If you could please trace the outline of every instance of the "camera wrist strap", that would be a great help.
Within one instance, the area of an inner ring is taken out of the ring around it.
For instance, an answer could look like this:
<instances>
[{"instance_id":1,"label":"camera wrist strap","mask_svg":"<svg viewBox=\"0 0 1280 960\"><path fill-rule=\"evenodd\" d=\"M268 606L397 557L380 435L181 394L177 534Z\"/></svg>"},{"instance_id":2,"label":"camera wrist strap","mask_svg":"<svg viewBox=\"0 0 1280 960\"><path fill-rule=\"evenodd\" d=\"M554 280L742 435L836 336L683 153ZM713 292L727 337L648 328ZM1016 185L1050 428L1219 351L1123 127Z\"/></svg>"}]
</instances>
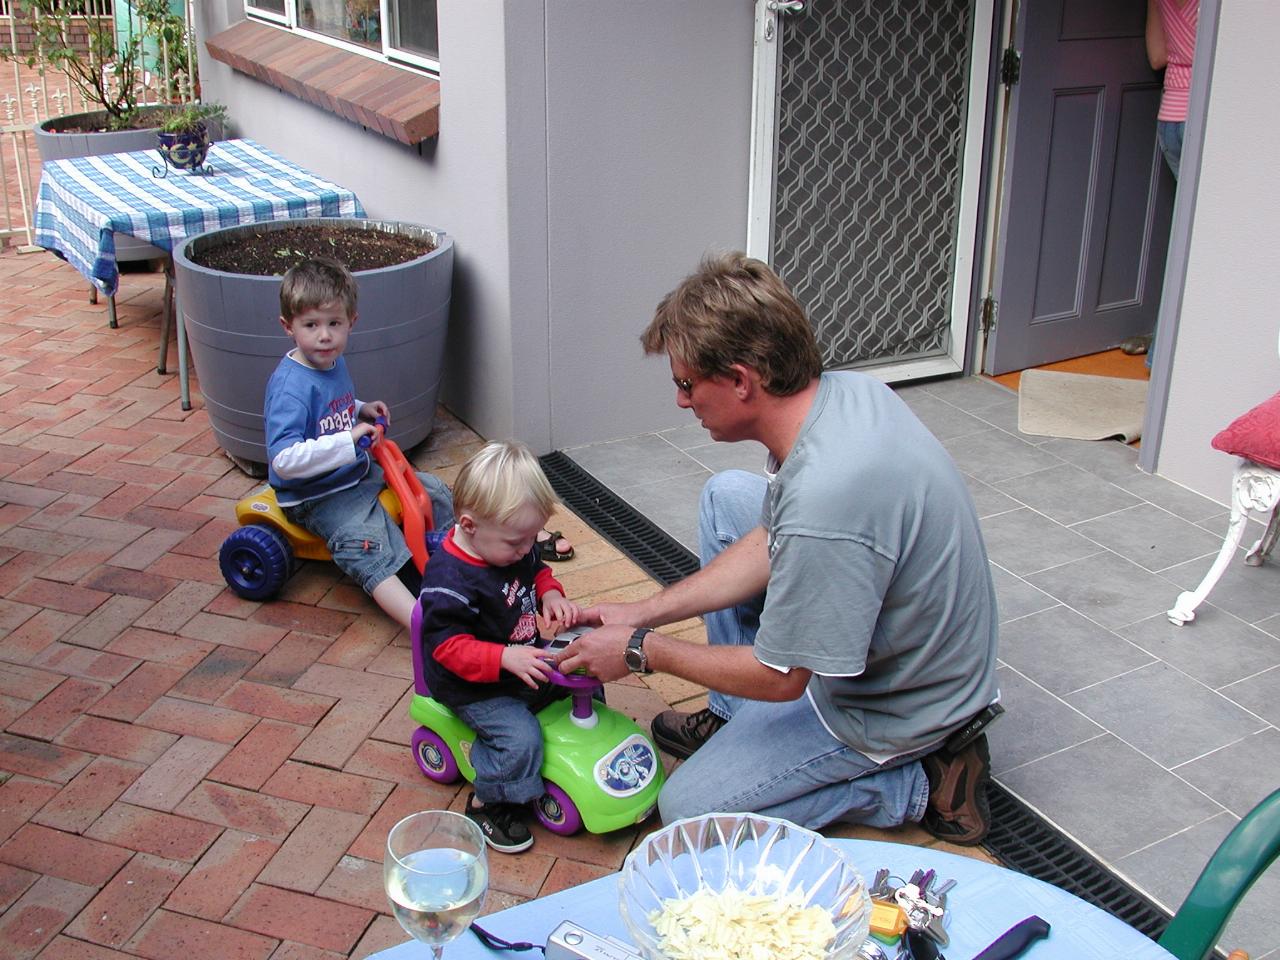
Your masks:
<instances>
[{"instance_id":1,"label":"camera wrist strap","mask_svg":"<svg viewBox=\"0 0 1280 960\"><path fill-rule=\"evenodd\" d=\"M545 946L528 942L511 942L492 934L474 922L470 924L470 929L483 944L492 950L521 952L533 950L545 951Z\"/></svg>"}]
</instances>

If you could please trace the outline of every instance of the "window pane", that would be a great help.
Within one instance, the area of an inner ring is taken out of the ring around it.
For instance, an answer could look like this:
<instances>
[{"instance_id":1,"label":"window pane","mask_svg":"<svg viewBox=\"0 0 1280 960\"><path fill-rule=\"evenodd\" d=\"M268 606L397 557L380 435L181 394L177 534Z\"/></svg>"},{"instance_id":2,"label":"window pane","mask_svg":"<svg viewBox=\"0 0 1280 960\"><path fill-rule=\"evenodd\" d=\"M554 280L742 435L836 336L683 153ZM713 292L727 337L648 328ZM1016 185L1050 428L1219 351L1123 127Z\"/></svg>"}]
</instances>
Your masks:
<instances>
[{"instance_id":1,"label":"window pane","mask_svg":"<svg viewBox=\"0 0 1280 960\"><path fill-rule=\"evenodd\" d=\"M390 0L389 9L391 18L390 41L391 47L435 60L439 59L437 23L437 0Z\"/></svg>"},{"instance_id":2,"label":"window pane","mask_svg":"<svg viewBox=\"0 0 1280 960\"><path fill-rule=\"evenodd\" d=\"M281 16L285 15L285 0L246 0L248 8L274 13Z\"/></svg>"},{"instance_id":3,"label":"window pane","mask_svg":"<svg viewBox=\"0 0 1280 960\"><path fill-rule=\"evenodd\" d=\"M380 0L301 0L298 4L298 24L301 28L381 51L381 21Z\"/></svg>"}]
</instances>

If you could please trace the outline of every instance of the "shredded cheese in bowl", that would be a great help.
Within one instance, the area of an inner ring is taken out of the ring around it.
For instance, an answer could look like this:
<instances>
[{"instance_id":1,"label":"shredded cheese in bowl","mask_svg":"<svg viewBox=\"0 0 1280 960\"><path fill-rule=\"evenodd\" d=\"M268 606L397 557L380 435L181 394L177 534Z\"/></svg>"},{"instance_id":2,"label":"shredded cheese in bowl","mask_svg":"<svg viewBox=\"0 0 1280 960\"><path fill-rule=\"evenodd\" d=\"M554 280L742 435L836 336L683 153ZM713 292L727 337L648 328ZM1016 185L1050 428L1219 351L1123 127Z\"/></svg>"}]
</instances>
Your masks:
<instances>
[{"instance_id":1,"label":"shredded cheese in bowl","mask_svg":"<svg viewBox=\"0 0 1280 960\"><path fill-rule=\"evenodd\" d=\"M670 960L704 960L710 956L727 960L823 960L836 934L836 929L828 910L820 906L806 906L798 896L750 895L730 886L720 893L703 887L685 898L663 899L661 908L650 913L648 918L658 935L661 952Z\"/></svg>"}]
</instances>

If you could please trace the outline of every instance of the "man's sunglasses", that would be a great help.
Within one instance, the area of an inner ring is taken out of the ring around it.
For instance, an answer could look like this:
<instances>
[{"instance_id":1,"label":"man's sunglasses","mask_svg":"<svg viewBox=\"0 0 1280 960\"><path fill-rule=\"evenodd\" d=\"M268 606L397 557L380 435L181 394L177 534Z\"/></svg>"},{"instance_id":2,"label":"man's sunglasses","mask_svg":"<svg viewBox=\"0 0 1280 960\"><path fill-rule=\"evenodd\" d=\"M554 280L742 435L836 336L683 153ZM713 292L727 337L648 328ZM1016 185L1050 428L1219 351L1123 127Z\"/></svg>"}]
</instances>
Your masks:
<instances>
[{"instance_id":1,"label":"man's sunglasses","mask_svg":"<svg viewBox=\"0 0 1280 960\"><path fill-rule=\"evenodd\" d=\"M692 378L680 378L672 376L673 382L677 387L686 397L691 397L695 382Z\"/></svg>"}]
</instances>

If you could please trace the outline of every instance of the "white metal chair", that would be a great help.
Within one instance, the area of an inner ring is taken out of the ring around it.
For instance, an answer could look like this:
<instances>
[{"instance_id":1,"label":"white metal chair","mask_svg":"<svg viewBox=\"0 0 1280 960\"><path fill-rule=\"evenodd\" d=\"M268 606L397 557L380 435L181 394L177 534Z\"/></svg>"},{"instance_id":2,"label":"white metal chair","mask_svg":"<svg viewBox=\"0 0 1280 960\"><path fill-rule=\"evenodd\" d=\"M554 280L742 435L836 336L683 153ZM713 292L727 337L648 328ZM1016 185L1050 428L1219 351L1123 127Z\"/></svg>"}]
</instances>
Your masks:
<instances>
[{"instance_id":1,"label":"white metal chair","mask_svg":"<svg viewBox=\"0 0 1280 960\"><path fill-rule=\"evenodd\" d=\"M1230 519L1224 543L1212 566L1197 588L1180 594L1173 608L1167 611L1167 618L1179 627L1194 620L1196 610L1221 578L1241 541L1251 512L1270 513L1265 532L1245 555L1245 564L1260 567L1270 555L1280 534L1280 513L1276 510L1280 500L1280 392L1237 419L1212 440L1215 448L1241 457L1233 475Z\"/></svg>"}]
</instances>

